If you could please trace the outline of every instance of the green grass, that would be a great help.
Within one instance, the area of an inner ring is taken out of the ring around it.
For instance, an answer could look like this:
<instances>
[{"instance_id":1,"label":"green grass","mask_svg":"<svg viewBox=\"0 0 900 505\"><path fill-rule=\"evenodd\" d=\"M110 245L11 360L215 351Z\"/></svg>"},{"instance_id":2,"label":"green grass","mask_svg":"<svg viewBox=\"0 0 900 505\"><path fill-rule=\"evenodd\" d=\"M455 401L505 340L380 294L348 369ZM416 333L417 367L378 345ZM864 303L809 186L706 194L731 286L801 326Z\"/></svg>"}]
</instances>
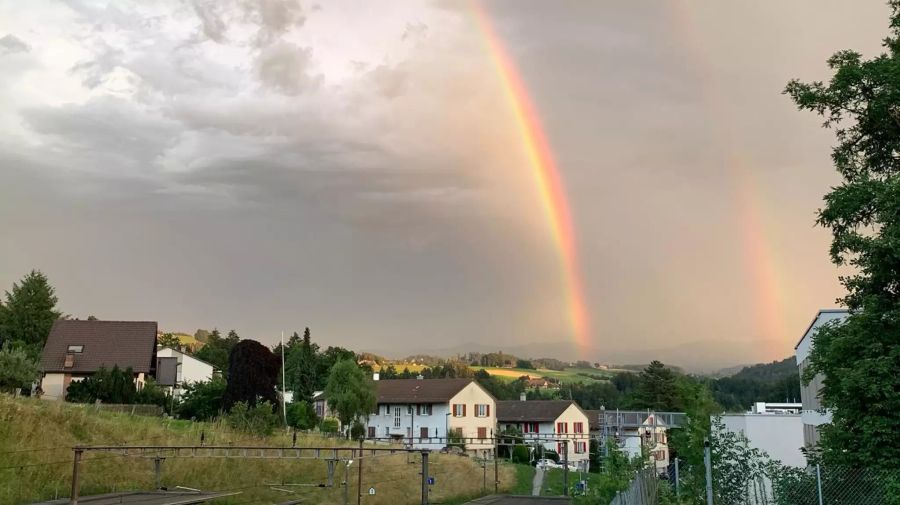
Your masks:
<instances>
[{"instance_id":1,"label":"green grass","mask_svg":"<svg viewBox=\"0 0 900 505\"><path fill-rule=\"evenodd\" d=\"M524 375L527 375L533 378L540 377L552 378L557 379L560 383L565 384L580 382L605 381L613 375L609 371L590 368L568 368L562 371L545 369L502 368L496 367L470 366L475 370L484 370L492 375L508 381L513 381Z\"/></svg>"},{"instance_id":2,"label":"green grass","mask_svg":"<svg viewBox=\"0 0 900 505\"><path fill-rule=\"evenodd\" d=\"M274 447L290 446L290 435L283 432L271 437L259 438L232 431L217 423L197 423L98 411L91 406L33 399L16 399L0 393L0 504L27 503L68 496L71 485L73 445L196 445L204 432L206 445L248 445ZM326 464L320 460L207 458L169 458L162 463L162 485L166 487L183 486L216 491L239 490L242 494L217 503L277 503L300 498L307 504L341 503L343 491L340 487L299 487L292 495L272 489L271 483L322 483L326 481ZM365 505L398 505L419 503L421 481L419 455L413 455L411 464L404 452L364 461L362 489L376 488L376 496L363 495ZM148 490L154 487L153 459L104 453L87 452L81 465L82 495L128 490ZM431 454L429 471L438 481L431 489L435 502L448 502L459 497L478 496L482 491L483 470L475 460L455 455ZM312 435L298 436L298 445L329 447L346 445L344 441ZM515 486L516 471L505 464L500 470L501 487L505 490ZM349 493L354 500L358 489L356 476L357 462L351 468ZM340 482L343 472L337 471L335 481Z\"/></svg>"},{"instance_id":3,"label":"green grass","mask_svg":"<svg viewBox=\"0 0 900 505\"><path fill-rule=\"evenodd\" d=\"M516 464L515 466L516 475L515 484L509 493L516 495L531 495L532 489L532 485L535 472L535 468L530 465Z\"/></svg>"},{"instance_id":4,"label":"green grass","mask_svg":"<svg viewBox=\"0 0 900 505\"><path fill-rule=\"evenodd\" d=\"M559 469L550 469L545 471L541 492L541 496L562 496L564 487L563 484L563 470ZM574 495L575 485L582 478L588 482L589 490L599 484L600 474L592 473L582 473L569 471L569 483L570 495Z\"/></svg>"}]
</instances>

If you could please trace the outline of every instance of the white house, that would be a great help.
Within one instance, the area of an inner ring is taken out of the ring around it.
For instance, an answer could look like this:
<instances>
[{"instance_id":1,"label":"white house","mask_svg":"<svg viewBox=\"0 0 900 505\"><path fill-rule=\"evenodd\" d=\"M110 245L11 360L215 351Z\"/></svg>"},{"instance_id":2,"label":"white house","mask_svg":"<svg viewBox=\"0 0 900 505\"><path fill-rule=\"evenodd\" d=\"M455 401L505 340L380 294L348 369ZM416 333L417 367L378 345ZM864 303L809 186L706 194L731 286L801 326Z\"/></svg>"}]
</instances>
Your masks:
<instances>
[{"instance_id":1,"label":"white house","mask_svg":"<svg viewBox=\"0 0 900 505\"><path fill-rule=\"evenodd\" d=\"M660 473L666 470L670 460L670 453L668 445L668 429L676 428L683 425L686 419L685 412L656 412L648 410L640 411L601 410L591 412L599 415L596 433L603 440L614 440L622 450L632 457L642 456L644 450L648 451L650 459Z\"/></svg>"},{"instance_id":2,"label":"white house","mask_svg":"<svg viewBox=\"0 0 900 505\"><path fill-rule=\"evenodd\" d=\"M165 346L157 346L157 357L158 381L161 385L173 388L174 398L180 397L184 391L183 386L188 383L209 381L213 376L215 369L213 365L182 351ZM168 372L166 364L167 361L174 364L174 381L171 373L163 373L164 369Z\"/></svg>"},{"instance_id":3,"label":"white house","mask_svg":"<svg viewBox=\"0 0 900 505\"><path fill-rule=\"evenodd\" d=\"M818 375L806 386L801 385L801 396L802 410L801 414L804 444L808 446L817 445L820 439L819 426L831 423L831 413L823 410L819 396L823 379L822 375ZM849 316L849 311L842 309L824 309L819 311L806 330L798 343L795 347L796 359L801 377L809 362L809 357L813 344L813 338L816 332L823 326L830 323L838 324Z\"/></svg>"},{"instance_id":4,"label":"white house","mask_svg":"<svg viewBox=\"0 0 900 505\"><path fill-rule=\"evenodd\" d=\"M143 321L57 320L52 326L41 355L41 369L43 374L40 388L44 399L63 400L70 384L92 375L102 367L110 369L116 366L123 370L130 368L133 372L136 388L141 389L147 377L156 376L156 344L157 322Z\"/></svg>"},{"instance_id":5,"label":"white house","mask_svg":"<svg viewBox=\"0 0 900 505\"><path fill-rule=\"evenodd\" d=\"M750 447L766 452L769 456L785 465L797 467L806 467L806 459L801 450L804 444L803 433L803 426L800 414L792 413L768 413L764 412L756 413L750 413L741 414L725 414L720 417L726 431L743 434L747 439Z\"/></svg>"},{"instance_id":6,"label":"white house","mask_svg":"<svg viewBox=\"0 0 900 505\"><path fill-rule=\"evenodd\" d=\"M521 432L527 443L541 443L545 449L557 452L562 460L566 455L565 451L568 447L567 460L587 470L589 461L589 451L590 429L588 415L572 400L541 400L527 401L523 398L518 401L497 401L497 419L501 429L515 428Z\"/></svg>"},{"instance_id":7,"label":"white house","mask_svg":"<svg viewBox=\"0 0 900 505\"><path fill-rule=\"evenodd\" d=\"M377 408L366 418L367 439L388 440L408 444L415 448L438 449L448 445L447 440L452 436L458 438L468 453L485 457L492 455L495 446L493 438L496 430L496 399L472 378L447 378L443 379L408 379L376 381Z\"/></svg>"}]
</instances>

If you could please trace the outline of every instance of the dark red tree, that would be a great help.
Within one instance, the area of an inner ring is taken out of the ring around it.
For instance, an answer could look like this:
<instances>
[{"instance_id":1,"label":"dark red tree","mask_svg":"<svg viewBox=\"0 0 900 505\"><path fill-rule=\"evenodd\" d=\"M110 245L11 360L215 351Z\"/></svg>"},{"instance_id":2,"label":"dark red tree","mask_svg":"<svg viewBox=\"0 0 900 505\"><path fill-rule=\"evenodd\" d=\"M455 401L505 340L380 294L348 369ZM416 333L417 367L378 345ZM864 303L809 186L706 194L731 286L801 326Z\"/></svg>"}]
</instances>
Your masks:
<instances>
[{"instance_id":1,"label":"dark red tree","mask_svg":"<svg viewBox=\"0 0 900 505\"><path fill-rule=\"evenodd\" d=\"M228 381L223 400L224 410L229 411L234 404L243 401L254 407L258 402L266 401L271 402L273 406L278 404L276 390L280 368L279 359L265 346L254 340L242 340L233 347L230 354L228 372Z\"/></svg>"}]
</instances>

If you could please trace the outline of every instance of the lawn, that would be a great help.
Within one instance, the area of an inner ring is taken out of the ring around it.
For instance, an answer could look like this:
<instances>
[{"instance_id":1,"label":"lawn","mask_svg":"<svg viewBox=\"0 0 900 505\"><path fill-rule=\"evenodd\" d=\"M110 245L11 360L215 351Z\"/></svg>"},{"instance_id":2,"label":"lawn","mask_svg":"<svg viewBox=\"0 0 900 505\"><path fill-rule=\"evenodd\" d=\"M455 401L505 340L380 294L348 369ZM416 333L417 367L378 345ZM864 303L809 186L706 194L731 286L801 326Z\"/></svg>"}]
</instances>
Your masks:
<instances>
[{"instance_id":1,"label":"lawn","mask_svg":"<svg viewBox=\"0 0 900 505\"><path fill-rule=\"evenodd\" d=\"M0 393L0 504L26 503L68 496L71 485L73 446L109 444L197 445L203 433L205 445L258 445L276 447L291 445L290 434L283 432L271 437L258 438L230 430L218 423L197 423L98 411L91 406L32 399L16 399ZM242 493L221 503L272 503L300 499L306 504L328 504L341 502L343 490L339 485L328 487L283 486L290 483L321 484L326 482L326 464L322 460L198 458L168 458L162 465L161 484L170 488L178 485L210 490L234 490ZM363 456L362 501L368 505L399 505L419 503L421 455L381 454ZM141 457L90 452L85 454L80 470L82 495L136 489L151 489L153 485L153 460ZM482 493L484 469L471 458L445 454L432 454L429 459L429 473L437 479L430 492L435 502L450 502L461 497L472 497ZM347 444L340 440L304 434L297 441L298 445L329 447ZM500 469L501 488L505 491L517 484L516 469L504 464ZM349 495L355 500L359 462L352 463ZM338 470L334 480L339 483L344 473ZM376 496L366 494L370 486L376 489Z\"/></svg>"},{"instance_id":2,"label":"lawn","mask_svg":"<svg viewBox=\"0 0 900 505\"><path fill-rule=\"evenodd\" d=\"M545 369L502 368L496 367L492 367L472 366L471 368L475 370L484 370L493 375L510 381L515 380L524 375L534 378L542 377L558 379L562 384L579 382L600 381L606 380L613 375L609 371L590 368L568 368L562 371Z\"/></svg>"},{"instance_id":3,"label":"lawn","mask_svg":"<svg viewBox=\"0 0 900 505\"><path fill-rule=\"evenodd\" d=\"M545 471L541 493L542 496L559 496L563 494L563 470L559 469L550 469ZM586 480L589 490L599 484L600 474L592 473L582 473L569 471L569 487L571 496L575 496L576 483L582 479Z\"/></svg>"}]
</instances>

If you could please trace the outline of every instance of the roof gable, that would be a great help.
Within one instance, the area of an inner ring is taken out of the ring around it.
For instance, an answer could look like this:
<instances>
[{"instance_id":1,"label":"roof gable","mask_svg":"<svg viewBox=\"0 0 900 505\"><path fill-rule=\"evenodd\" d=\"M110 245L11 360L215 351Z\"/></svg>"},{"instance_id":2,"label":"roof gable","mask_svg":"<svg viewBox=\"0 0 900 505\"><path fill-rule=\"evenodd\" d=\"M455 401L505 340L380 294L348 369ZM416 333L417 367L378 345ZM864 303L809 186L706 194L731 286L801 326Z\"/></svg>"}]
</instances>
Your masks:
<instances>
[{"instance_id":1,"label":"roof gable","mask_svg":"<svg viewBox=\"0 0 900 505\"><path fill-rule=\"evenodd\" d=\"M475 381L469 378L447 378L445 379L396 379L376 381L376 396L378 403L446 403L467 386Z\"/></svg>"},{"instance_id":2,"label":"roof gable","mask_svg":"<svg viewBox=\"0 0 900 505\"><path fill-rule=\"evenodd\" d=\"M547 422L554 421L569 408L574 405L580 412L581 410L574 401L568 400L539 400L523 401L497 401L497 419L501 422Z\"/></svg>"},{"instance_id":3,"label":"roof gable","mask_svg":"<svg viewBox=\"0 0 900 505\"><path fill-rule=\"evenodd\" d=\"M122 369L130 367L136 373L149 373L155 365L157 323L146 321L103 321L59 320L54 323L42 352L41 365L44 372L91 373L102 367L110 368L117 366ZM74 362L71 367L65 367L69 346L83 346L80 353L74 353Z\"/></svg>"}]
</instances>

